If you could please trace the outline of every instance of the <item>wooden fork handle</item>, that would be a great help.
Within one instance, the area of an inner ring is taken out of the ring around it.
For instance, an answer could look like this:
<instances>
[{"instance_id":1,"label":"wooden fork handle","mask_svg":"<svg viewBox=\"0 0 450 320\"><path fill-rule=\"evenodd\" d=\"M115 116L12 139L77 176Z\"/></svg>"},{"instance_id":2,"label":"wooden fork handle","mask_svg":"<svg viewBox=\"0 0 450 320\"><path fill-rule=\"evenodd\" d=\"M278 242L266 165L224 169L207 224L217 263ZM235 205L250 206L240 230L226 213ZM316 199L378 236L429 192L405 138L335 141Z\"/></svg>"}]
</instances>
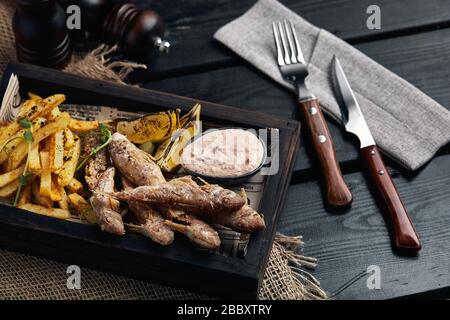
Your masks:
<instances>
[{"instance_id":1,"label":"wooden fork handle","mask_svg":"<svg viewBox=\"0 0 450 320\"><path fill-rule=\"evenodd\" d=\"M409 216L401 200L397 190L390 176L379 151L376 146L370 146L361 149L362 156L368 168L369 172L381 199L383 200L389 215L389 218L392 225L392 233L393 247L399 250L415 252L421 250L421 244L417 234Z\"/></svg>"},{"instance_id":2,"label":"wooden fork handle","mask_svg":"<svg viewBox=\"0 0 450 320\"><path fill-rule=\"evenodd\" d=\"M308 133L310 142L314 147L323 175L326 193L326 199L329 204L336 207L349 205L352 201L352 195L343 177L336 157L334 145L326 122L323 115L319 104L317 100L310 100L299 102L302 115L302 121Z\"/></svg>"}]
</instances>

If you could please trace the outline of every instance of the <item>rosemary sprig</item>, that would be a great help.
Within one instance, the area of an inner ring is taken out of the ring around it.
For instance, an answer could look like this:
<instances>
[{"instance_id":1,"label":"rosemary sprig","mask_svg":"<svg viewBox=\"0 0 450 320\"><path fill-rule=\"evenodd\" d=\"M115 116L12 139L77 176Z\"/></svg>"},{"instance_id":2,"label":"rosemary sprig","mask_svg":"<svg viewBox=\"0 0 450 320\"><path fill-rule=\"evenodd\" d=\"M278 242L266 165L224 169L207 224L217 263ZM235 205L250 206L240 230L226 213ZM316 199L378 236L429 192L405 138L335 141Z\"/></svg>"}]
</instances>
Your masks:
<instances>
[{"instance_id":1,"label":"rosemary sprig","mask_svg":"<svg viewBox=\"0 0 450 320\"><path fill-rule=\"evenodd\" d=\"M99 127L101 135L102 135L102 144L99 145L92 150L89 155L86 156L78 165L76 169L76 172L82 168L87 162L89 160L99 152L102 150L111 142L112 138L112 133L105 124L101 123Z\"/></svg>"}]
</instances>

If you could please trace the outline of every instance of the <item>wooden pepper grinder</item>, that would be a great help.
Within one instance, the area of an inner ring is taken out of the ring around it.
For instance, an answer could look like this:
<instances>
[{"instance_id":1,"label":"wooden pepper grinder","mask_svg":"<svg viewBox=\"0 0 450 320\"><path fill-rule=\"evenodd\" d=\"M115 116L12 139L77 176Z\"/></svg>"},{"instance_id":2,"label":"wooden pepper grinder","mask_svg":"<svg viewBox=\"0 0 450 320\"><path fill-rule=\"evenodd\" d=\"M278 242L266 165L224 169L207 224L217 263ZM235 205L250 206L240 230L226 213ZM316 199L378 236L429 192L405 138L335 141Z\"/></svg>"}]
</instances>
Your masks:
<instances>
[{"instance_id":1,"label":"wooden pepper grinder","mask_svg":"<svg viewBox=\"0 0 450 320\"><path fill-rule=\"evenodd\" d=\"M16 0L18 7L13 18L13 26L16 42L16 47L17 57L19 61L49 67L61 69L69 63L72 54L69 37L66 27L66 15L60 5L53 0Z\"/></svg>"},{"instance_id":2,"label":"wooden pepper grinder","mask_svg":"<svg viewBox=\"0 0 450 320\"><path fill-rule=\"evenodd\" d=\"M145 60L150 57L156 52L168 52L170 46L169 42L164 40L165 28L161 17L154 11L150 9L140 9L135 5L125 0L58 0L65 9L70 5L78 5L81 11L81 30L74 30L70 31L72 42L78 49L92 49L93 46L97 46L100 42L105 42L111 45L118 44L123 53L130 59L139 60Z\"/></svg>"},{"instance_id":3,"label":"wooden pepper grinder","mask_svg":"<svg viewBox=\"0 0 450 320\"><path fill-rule=\"evenodd\" d=\"M103 26L103 32L105 41L111 44L118 43L122 50L128 58L139 59L143 59L152 55L156 49L160 52L168 52L170 47L170 43L164 40L165 28L162 18L154 11L150 9L141 10L135 5L131 3L121 2L114 5L112 9L107 16Z\"/></svg>"}]
</instances>

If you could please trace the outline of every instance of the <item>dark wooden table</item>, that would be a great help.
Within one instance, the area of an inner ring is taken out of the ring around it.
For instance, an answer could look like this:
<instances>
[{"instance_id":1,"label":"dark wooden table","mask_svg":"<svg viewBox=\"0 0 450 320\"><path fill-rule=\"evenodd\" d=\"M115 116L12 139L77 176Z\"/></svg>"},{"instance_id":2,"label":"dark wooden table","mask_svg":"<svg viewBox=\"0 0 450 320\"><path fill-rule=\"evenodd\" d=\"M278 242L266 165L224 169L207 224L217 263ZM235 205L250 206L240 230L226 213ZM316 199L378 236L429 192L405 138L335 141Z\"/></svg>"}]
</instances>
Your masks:
<instances>
[{"instance_id":1,"label":"dark wooden table","mask_svg":"<svg viewBox=\"0 0 450 320\"><path fill-rule=\"evenodd\" d=\"M416 257L401 257L392 252L388 234L382 215L360 166L357 143L330 119L329 124L337 150L337 155L354 196L352 208L344 213L330 212L324 207L318 172L308 145L301 145L291 186L288 193L285 209L279 225L279 232L293 235L302 234L306 243L303 253L319 258L319 265L314 274L321 282L323 288L337 299L382 299L415 296L444 297L450 293L450 145L442 149L432 162L417 172L408 172L391 163L390 168L394 180L423 242L423 250ZM296 118L296 97L274 83L267 77L212 39L213 33L220 27L245 12L256 1L252 0L182 0L162 1L139 0L140 5L149 5L162 14L168 25L168 37L173 47L171 53L153 62L148 71L135 73L132 80L142 83L145 87L252 110L262 111L282 118ZM284 4L311 22L339 36L381 64L418 87L445 107L450 109L450 8L448 0L380 0L376 2L381 8L381 30L368 30L366 26L366 9L374 1L330 0L281 0ZM379 265L381 273L381 290L367 289L367 268L372 265Z\"/></svg>"}]
</instances>

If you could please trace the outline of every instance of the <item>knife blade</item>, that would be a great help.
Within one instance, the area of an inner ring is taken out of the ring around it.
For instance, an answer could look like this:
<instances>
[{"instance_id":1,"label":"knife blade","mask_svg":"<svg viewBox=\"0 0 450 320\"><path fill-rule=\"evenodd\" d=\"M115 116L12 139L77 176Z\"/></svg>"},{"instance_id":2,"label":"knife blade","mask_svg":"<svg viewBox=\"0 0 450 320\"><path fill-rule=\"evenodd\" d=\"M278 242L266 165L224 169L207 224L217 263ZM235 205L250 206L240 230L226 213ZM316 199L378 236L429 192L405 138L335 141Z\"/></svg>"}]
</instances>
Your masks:
<instances>
[{"instance_id":1,"label":"knife blade","mask_svg":"<svg viewBox=\"0 0 450 320\"><path fill-rule=\"evenodd\" d=\"M388 221L391 225L391 236L394 249L402 251L408 251L415 252L421 250L421 243L411 220L386 167L368 126L357 100L338 58L335 56L332 63L332 76L345 128L349 132L357 136L360 142L361 156L371 177L379 196L386 208Z\"/></svg>"}]
</instances>

